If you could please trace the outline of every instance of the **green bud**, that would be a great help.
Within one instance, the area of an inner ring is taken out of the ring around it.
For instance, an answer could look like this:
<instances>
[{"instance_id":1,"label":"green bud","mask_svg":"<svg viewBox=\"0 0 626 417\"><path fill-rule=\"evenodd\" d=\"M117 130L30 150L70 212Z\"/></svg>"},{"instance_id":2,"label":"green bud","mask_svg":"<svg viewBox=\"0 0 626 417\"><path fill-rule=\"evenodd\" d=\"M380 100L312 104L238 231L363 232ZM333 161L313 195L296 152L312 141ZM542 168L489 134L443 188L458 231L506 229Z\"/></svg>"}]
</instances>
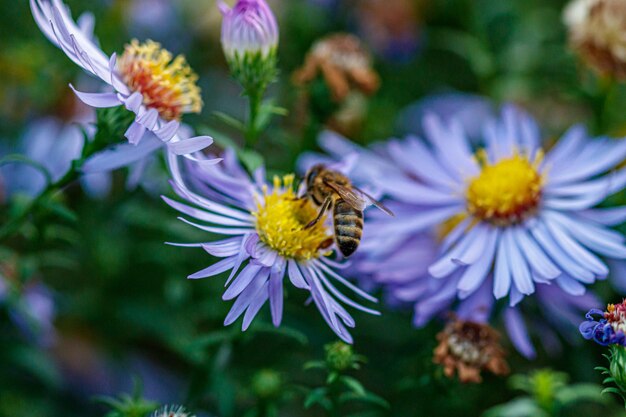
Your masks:
<instances>
[{"instance_id":1,"label":"green bud","mask_svg":"<svg viewBox=\"0 0 626 417\"><path fill-rule=\"evenodd\" d=\"M283 384L282 376L276 371L270 369L266 369L258 372L253 376L251 384L254 394L260 398L269 398L277 396L280 392Z\"/></svg>"},{"instance_id":2,"label":"green bud","mask_svg":"<svg viewBox=\"0 0 626 417\"><path fill-rule=\"evenodd\" d=\"M358 357L353 353L352 346L342 342L336 342L325 346L326 356L326 361L329 367L330 368L337 371L344 371L348 369L353 368L357 365Z\"/></svg>"}]
</instances>

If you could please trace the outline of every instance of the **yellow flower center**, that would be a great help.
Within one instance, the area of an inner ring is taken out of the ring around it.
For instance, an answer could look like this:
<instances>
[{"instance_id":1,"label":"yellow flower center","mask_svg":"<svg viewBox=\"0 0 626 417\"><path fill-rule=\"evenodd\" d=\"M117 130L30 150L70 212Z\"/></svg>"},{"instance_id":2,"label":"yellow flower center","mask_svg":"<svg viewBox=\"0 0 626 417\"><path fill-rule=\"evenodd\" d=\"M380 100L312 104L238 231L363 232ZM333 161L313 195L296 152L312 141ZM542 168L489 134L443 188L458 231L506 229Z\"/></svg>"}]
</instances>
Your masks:
<instances>
[{"instance_id":1,"label":"yellow flower center","mask_svg":"<svg viewBox=\"0 0 626 417\"><path fill-rule=\"evenodd\" d=\"M173 59L172 54L161 47L159 43L149 40L144 43L133 40L126 48L118 63L118 68L125 82L131 90L142 94L144 106L157 110L162 118L166 120L179 120L184 113L200 113L203 104L200 95L200 89L196 84L198 77L189 66L184 56L180 55Z\"/></svg>"},{"instance_id":2,"label":"yellow flower center","mask_svg":"<svg viewBox=\"0 0 626 417\"><path fill-rule=\"evenodd\" d=\"M509 158L501 160L494 164L490 165L484 152L479 152L477 156L482 166L482 172L470 181L466 194L468 212L479 219L499 225L508 225L520 222L534 213L541 199L543 179L537 170L543 155L540 151L532 162L526 156L517 154Z\"/></svg>"},{"instance_id":3,"label":"yellow flower center","mask_svg":"<svg viewBox=\"0 0 626 417\"><path fill-rule=\"evenodd\" d=\"M298 199L293 189L294 175L286 175L282 180L278 177L274 177L274 190L270 194L265 186L262 200L257 200L257 211L253 214L256 220L256 229L262 241L285 258L301 261L319 257L332 242L332 238L329 234L323 218L312 227L306 228L309 223L316 218L318 211L308 199Z\"/></svg>"}]
</instances>

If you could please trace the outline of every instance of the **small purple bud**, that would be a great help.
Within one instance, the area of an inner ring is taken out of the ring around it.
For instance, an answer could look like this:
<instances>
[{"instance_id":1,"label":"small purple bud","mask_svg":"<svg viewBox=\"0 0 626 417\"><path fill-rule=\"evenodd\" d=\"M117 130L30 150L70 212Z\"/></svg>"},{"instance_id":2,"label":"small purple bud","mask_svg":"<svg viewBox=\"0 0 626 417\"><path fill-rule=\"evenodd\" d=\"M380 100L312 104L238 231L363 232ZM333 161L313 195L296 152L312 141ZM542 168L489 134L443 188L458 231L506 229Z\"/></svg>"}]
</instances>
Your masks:
<instances>
[{"instance_id":1,"label":"small purple bud","mask_svg":"<svg viewBox=\"0 0 626 417\"><path fill-rule=\"evenodd\" d=\"M278 26L273 12L264 0L239 0L231 10L223 1L219 1L218 5L223 16L222 32L221 41L224 52L228 60L240 58L249 53L253 54L260 53L263 57L267 57L274 52L278 44L279 34Z\"/></svg>"}]
</instances>

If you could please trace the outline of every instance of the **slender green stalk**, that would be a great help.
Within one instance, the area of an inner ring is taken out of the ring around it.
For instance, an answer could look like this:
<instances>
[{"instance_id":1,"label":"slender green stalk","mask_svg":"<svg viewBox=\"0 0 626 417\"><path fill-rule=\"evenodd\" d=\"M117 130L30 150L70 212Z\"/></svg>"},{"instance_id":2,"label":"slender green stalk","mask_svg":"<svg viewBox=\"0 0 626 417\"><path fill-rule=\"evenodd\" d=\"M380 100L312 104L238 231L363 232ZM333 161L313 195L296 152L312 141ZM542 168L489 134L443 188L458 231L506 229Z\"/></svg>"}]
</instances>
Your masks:
<instances>
[{"instance_id":1,"label":"slender green stalk","mask_svg":"<svg viewBox=\"0 0 626 417\"><path fill-rule=\"evenodd\" d=\"M261 133L258 128L258 118L260 113L262 102L263 90L258 90L247 94L249 102L249 115L248 117L245 135L246 145L250 148L254 148Z\"/></svg>"}]
</instances>

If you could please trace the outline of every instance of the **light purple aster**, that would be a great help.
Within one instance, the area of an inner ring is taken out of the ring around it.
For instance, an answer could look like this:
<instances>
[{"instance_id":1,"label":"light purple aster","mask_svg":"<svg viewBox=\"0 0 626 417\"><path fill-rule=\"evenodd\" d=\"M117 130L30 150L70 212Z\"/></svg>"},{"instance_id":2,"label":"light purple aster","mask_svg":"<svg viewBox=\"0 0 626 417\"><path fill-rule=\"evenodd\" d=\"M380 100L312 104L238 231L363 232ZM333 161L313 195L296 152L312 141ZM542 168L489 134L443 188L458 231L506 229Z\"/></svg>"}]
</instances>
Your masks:
<instances>
[{"instance_id":1,"label":"light purple aster","mask_svg":"<svg viewBox=\"0 0 626 417\"><path fill-rule=\"evenodd\" d=\"M157 43L150 41L140 44L136 40L130 43L119 61L115 53L109 57L102 51L93 35L93 17L88 14L82 16L77 23L72 20L68 7L60 0L30 0L31 10L37 24L46 37L59 48L76 64L88 73L102 80L111 91L99 93L82 93L71 87L81 100L92 107L101 108L124 106L137 116L125 134L129 144L117 146L115 150L120 156L116 164L100 165L93 162L84 166L85 171L95 171L110 170L136 161L165 146L170 152L195 159L191 154L212 144L212 139L204 135L182 140L177 133L180 126L180 118L184 113L200 112L202 104L199 89L196 84L197 77L189 67L183 57L174 58ZM206 164L214 161L201 160Z\"/></svg>"},{"instance_id":2,"label":"light purple aster","mask_svg":"<svg viewBox=\"0 0 626 417\"><path fill-rule=\"evenodd\" d=\"M268 56L276 49L279 39L279 32L277 23L273 12L264 0L238 0L232 10L221 0L217 3L223 15L222 33L221 38L223 49L227 58L232 59L239 57L244 57L246 53L254 54L259 53L263 56Z\"/></svg>"},{"instance_id":3,"label":"light purple aster","mask_svg":"<svg viewBox=\"0 0 626 417\"><path fill-rule=\"evenodd\" d=\"M461 298L471 295L493 273L493 295L498 299L509 295L512 306L534 291L536 284L553 282L572 295L584 294L585 285L608 276L608 267L596 254L619 259L626 258L624 236L608 228L626 220L626 208L594 208L608 196L621 190L626 182L626 169L612 171L626 156L626 141L603 138L590 139L580 125L570 129L544 157L541 148L539 130L531 118L513 107L505 107L500 118L487 124L484 130L485 149L474 155L461 124L455 121L445 124L433 115L424 119L425 141L415 137L391 141L378 147L379 153L386 155L385 164L370 165L370 182L387 196L386 204L397 214L394 222L376 218L368 226L369 232L391 235L399 242L426 231L438 230L446 235L439 246L440 257L429 266L429 273L440 279L460 273L457 289ZM370 158L371 151L367 151L363 158Z\"/></svg>"},{"instance_id":4,"label":"light purple aster","mask_svg":"<svg viewBox=\"0 0 626 417\"><path fill-rule=\"evenodd\" d=\"M350 272L361 277L360 281L364 287L381 286L393 305L414 306L414 325L421 327L437 316L444 316L454 310L460 319L483 323L502 318L513 345L524 356L531 358L536 354L530 335L537 335L548 352L557 352L560 347L559 335L574 344L579 313L597 304L594 294L584 294L585 286L563 284L557 279L535 281L535 295L524 299L520 291L511 291L510 306L504 310L502 316L492 316L493 300L494 272L490 267L477 289L471 292L460 292L459 287L467 272L467 268L459 267L446 276L434 278L428 268L449 251L450 242L460 239L458 235L466 231L457 227L458 220L442 224L423 214L423 205L406 203L387 191L388 197L381 200L396 213L396 218L391 221L373 211L365 225L362 245L351 261ZM377 196L390 185L414 182L418 188L429 184L418 180L414 170L407 169L407 160L413 156L407 150L404 154L405 158L399 162L400 153L393 149L393 142L375 144L369 149L361 147L328 131L320 137L319 144L330 156L306 154L299 160L302 169L319 162L330 164L341 160L348 169L345 173L360 187L375 185ZM585 209L574 213L582 227L592 227L594 231L600 231L599 238L611 237L622 243L622 236L602 226L621 223L625 210L619 209ZM595 146L612 148L623 155L623 146L617 141L598 139ZM606 255L619 255L623 250L621 245L608 246L618 251ZM547 157L555 159L554 153L565 143L559 143ZM556 265L557 260L552 261L549 253L542 256ZM590 146L581 136L578 143ZM616 181L621 177L618 171L612 179ZM531 260L537 262L543 258L539 255ZM536 256L536 250L523 255ZM611 155L615 162L622 155ZM608 180L609 186L617 187L616 183Z\"/></svg>"},{"instance_id":5,"label":"light purple aster","mask_svg":"<svg viewBox=\"0 0 626 417\"><path fill-rule=\"evenodd\" d=\"M215 166L203 166L186 160L182 163L172 154L169 159L174 191L186 204L163 197L168 204L182 213L201 222L194 222L181 218L184 222L213 234L225 236L224 240L178 245L201 248L221 260L188 277L192 279L209 277L230 271L223 300L235 300L224 324L229 325L243 315L242 329L246 330L263 305L269 300L272 322L277 326L281 324L283 307L283 287L286 277L295 288L307 291L324 319L340 338L349 343L353 340L347 328L355 326L355 321L341 304L372 314L377 312L351 300L340 292L336 286L337 282L367 300L375 303L375 299L346 280L336 271L347 266L329 257L333 249L324 243L333 239L324 221L306 230L305 225L315 217L317 211L307 202L297 200L292 186L293 176L287 176L282 180L275 178L273 184L266 184L262 167L250 177L241 166L231 150L225 152L223 163Z\"/></svg>"}]
</instances>

